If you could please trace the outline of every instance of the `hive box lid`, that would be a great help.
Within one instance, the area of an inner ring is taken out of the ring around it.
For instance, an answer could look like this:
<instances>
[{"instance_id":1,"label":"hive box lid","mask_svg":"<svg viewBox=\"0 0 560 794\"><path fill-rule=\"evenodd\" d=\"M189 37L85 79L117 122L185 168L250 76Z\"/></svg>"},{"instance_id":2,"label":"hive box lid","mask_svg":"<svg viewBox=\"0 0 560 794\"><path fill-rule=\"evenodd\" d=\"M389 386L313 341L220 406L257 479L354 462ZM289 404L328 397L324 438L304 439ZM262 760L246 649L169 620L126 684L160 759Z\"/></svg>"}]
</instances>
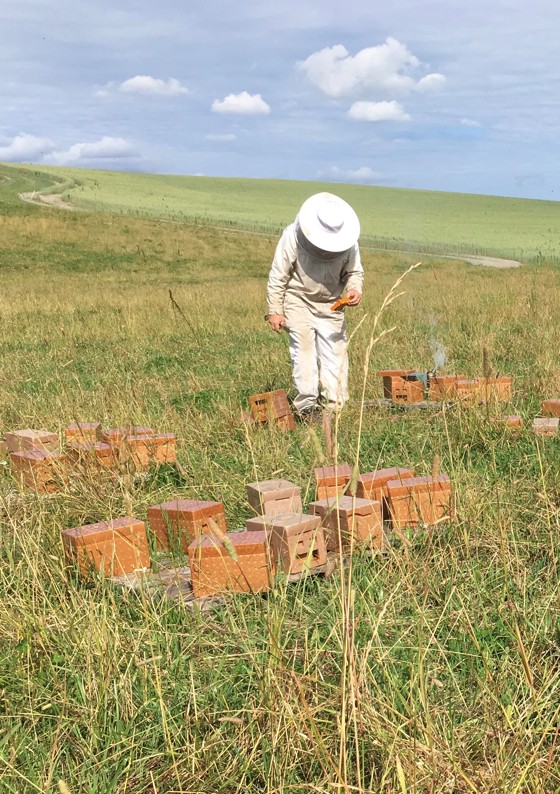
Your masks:
<instances>
[{"instance_id":1,"label":"hive box lid","mask_svg":"<svg viewBox=\"0 0 560 794\"><path fill-rule=\"evenodd\" d=\"M247 492L249 496L254 495L259 497L262 502L284 498L288 498L293 495L300 493L300 487L289 481L282 479L273 479L246 484Z\"/></svg>"},{"instance_id":2,"label":"hive box lid","mask_svg":"<svg viewBox=\"0 0 560 794\"><path fill-rule=\"evenodd\" d=\"M407 370L382 370L377 373L379 377L404 377L413 374L416 370L409 369Z\"/></svg>"},{"instance_id":3,"label":"hive box lid","mask_svg":"<svg viewBox=\"0 0 560 794\"><path fill-rule=\"evenodd\" d=\"M447 375L433 375L430 379L430 383L442 384L452 384L458 380L466 380L466 374L460 374L456 375L452 374Z\"/></svg>"},{"instance_id":4,"label":"hive box lid","mask_svg":"<svg viewBox=\"0 0 560 794\"><path fill-rule=\"evenodd\" d=\"M271 516L256 517L248 520L246 524L246 528L248 532L260 531L265 530L271 531L282 530L288 535L298 534L316 529L321 524L321 519L319 515L313 515L301 513L295 513L286 512Z\"/></svg>"},{"instance_id":5,"label":"hive box lid","mask_svg":"<svg viewBox=\"0 0 560 794\"><path fill-rule=\"evenodd\" d=\"M361 473L357 481L369 485L374 485L384 486L389 480L407 479L415 475L414 469L392 467L369 472Z\"/></svg>"},{"instance_id":6,"label":"hive box lid","mask_svg":"<svg viewBox=\"0 0 560 794\"><path fill-rule=\"evenodd\" d=\"M59 461L61 462L66 459L66 455L60 451L52 451L40 449L31 449L27 450L12 452L11 457L14 462L22 462L26 461L33 462L38 462L48 460Z\"/></svg>"},{"instance_id":7,"label":"hive box lid","mask_svg":"<svg viewBox=\"0 0 560 794\"><path fill-rule=\"evenodd\" d=\"M227 540L231 543L237 555L241 556L258 554L262 553L265 547L267 533L264 531L248 531L244 530L239 532L226 533ZM195 554L200 551L204 556L217 557L231 557L226 547L217 536L211 533L208 533L199 537L192 541L188 548L190 553Z\"/></svg>"},{"instance_id":8,"label":"hive box lid","mask_svg":"<svg viewBox=\"0 0 560 794\"><path fill-rule=\"evenodd\" d=\"M427 492L435 490L449 490L451 485L449 475L441 474L435 479L430 476L410 478L402 481L398 480L393 480L388 482L387 487L390 497L406 495L413 491L418 493Z\"/></svg>"},{"instance_id":9,"label":"hive box lid","mask_svg":"<svg viewBox=\"0 0 560 794\"><path fill-rule=\"evenodd\" d=\"M349 464L341 463L335 466L319 467L314 469L316 481L326 485L334 485L346 482L352 477L352 468Z\"/></svg>"},{"instance_id":10,"label":"hive box lid","mask_svg":"<svg viewBox=\"0 0 560 794\"><path fill-rule=\"evenodd\" d=\"M354 515L369 515L379 510L381 505L380 501L372 500L349 496L341 496L343 497L318 500L309 504L309 509L311 513L323 517L329 513L335 515L338 513L348 516Z\"/></svg>"},{"instance_id":11,"label":"hive box lid","mask_svg":"<svg viewBox=\"0 0 560 794\"><path fill-rule=\"evenodd\" d=\"M46 430L24 429L7 432L4 436L4 441L7 449L11 451L15 451L31 449L38 446L42 446L50 448L55 447L59 445L59 439L58 434Z\"/></svg>"},{"instance_id":12,"label":"hive box lid","mask_svg":"<svg viewBox=\"0 0 560 794\"><path fill-rule=\"evenodd\" d=\"M145 531L145 525L143 521L132 517L124 517L68 529L62 531L63 538L76 545L78 544L86 546L109 540L116 534L125 536Z\"/></svg>"},{"instance_id":13,"label":"hive box lid","mask_svg":"<svg viewBox=\"0 0 560 794\"><path fill-rule=\"evenodd\" d=\"M130 435L125 438L125 442L131 446L159 446L175 440L175 435L171 433L161 434L154 434L152 430L152 434L140 434Z\"/></svg>"},{"instance_id":14,"label":"hive box lid","mask_svg":"<svg viewBox=\"0 0 560 794\"><path fill-rule=\"evenodd\" d=\"M67 426L66 429L67 431L74 432L78 434L83 431L98 431L96 430L102 426L99 422L79 422L77 423L73 423Z\"/></svg>"},{"instance_id":15,"label":"hive box lid","mask_svg":"<svg viewBox=\"0 0 560 794\"><path fill-rule=\"evenodd\" d=\"M179 499L169 501L156 505L150 507L149 510L159 510L168 514L173 517L175 514L186 513L194 520L203 518L212 515L223 512L223 503L219 502L183 499Z\"/></svg>"}]
</instances>

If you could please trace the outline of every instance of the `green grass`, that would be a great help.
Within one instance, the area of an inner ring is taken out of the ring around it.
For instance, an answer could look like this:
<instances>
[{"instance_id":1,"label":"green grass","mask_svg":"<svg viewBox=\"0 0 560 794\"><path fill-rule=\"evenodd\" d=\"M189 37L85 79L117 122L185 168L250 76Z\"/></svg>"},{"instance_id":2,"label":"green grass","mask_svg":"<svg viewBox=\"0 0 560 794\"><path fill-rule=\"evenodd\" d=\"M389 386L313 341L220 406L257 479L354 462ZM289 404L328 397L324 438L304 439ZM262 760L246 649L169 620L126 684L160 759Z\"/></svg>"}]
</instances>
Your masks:
<instances>
[{"instance_id":1,"label":"green grass","mask_svg":"<svg viewBox=\"0 0 560 794\"><path fill-rule=\"evenodd\" d=\"M98 419L110 427L129 421L177 433L181 474L166 471L137 484L125 479L75 478L61 494L43 497L17 489L6 463L0 465L0 791L56 793L61 779L73 794L192 794L473 792L550 794L560 789L558 756L559 667L560 443L536 438L526 429L517 440L490 421L506 412L520 412L529 424L543 398L560 394L558 269L545 264L508 271L493 271L430 257L403 284L405 291L382 319L380 329L397 328L372 348L365 398L381 396L378 367L430 367L432 338L445 345L449 370L479 375L486 347L495 371L515 376L514 405L430 413L365 412L362 436L358 431L365 356L375 312L392 284L415 259L409 255L364 251L366 287L363 305L347 316L351 331L351 402L340 421L339 456L368 470L378 466L407 465L429 474L436 454L457 487L457 520L431 533L417 532L376 558L358 554L342 573L277 588L266 597L239 596L207 615L147 595L117 592L101 580L83 584L64 565L59 531L64 528L131 512L144 519L148 506L175 496L224 500L229 529L241 527L250 514L244 492L245 482L281 475L301 485L306 505L312 498L316 445L305 427L291 434L245 431L239 415L248 395L268 387L291 387L286 337L270 334L263 323L265 282L276 239L147 218L66 212L20 204L16 196L28 174L9 168L13 182L0 181L0 351L1 355L0 432L23 426L62 430L70 421ZM187 320L172 311L170 289Z\"/></svg>"},{"instance_id":2,"label":"green grass","mask_svg":"<svg viewBox=\"0 0 560 794\"><path fill-rule=\"evenodd\" d=\"M61 182L56 189L79 207L151 217L196 221L218 225L232 225L251 230L270 230L274 233L293 220L303 200L313 193L323 190L336 192L354 206L361 220L363 243L384 248L437 253L484 254L517 258L531 261L560 260L560 204L554 202L367 186L334 185L325 183L159 175L47 167L40 166L32 170L44 174L50 174Z\"/></svg>"}]
</instances>

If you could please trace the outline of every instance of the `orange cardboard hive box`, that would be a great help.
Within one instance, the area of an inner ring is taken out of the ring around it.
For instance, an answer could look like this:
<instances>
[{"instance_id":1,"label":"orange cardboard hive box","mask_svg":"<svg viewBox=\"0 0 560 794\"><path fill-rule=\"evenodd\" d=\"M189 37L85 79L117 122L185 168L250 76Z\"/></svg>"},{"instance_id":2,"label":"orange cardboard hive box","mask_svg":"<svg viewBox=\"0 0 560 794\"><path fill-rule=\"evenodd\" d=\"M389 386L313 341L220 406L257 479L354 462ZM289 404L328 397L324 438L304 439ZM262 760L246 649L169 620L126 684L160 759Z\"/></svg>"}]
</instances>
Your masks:
<instances>
[{"instance_id":1,"label":"orange cardboard hive box","mask_svg":"<svg viewBox=\"0 0 560 794\"><path fill-rule=\"evenodd\" d=\"M38 449L33 449L28 451L12 452L10 458L14 474L24 486L35 489L40 493L50 493L58 491L63 486L67 472L66 466L67 456L60 452L51 452Z\"/></svg>"},{"instance_id":2,"label":"orange cardboard hive box","mask_svg":"<svg viewBox=\"0 0 560 794\"><path fill-rule=\"evenodd\" d=\"M380 500L387 495L386 484L391 480L401 480L414 477L415 473L413 469L390 467L391 468L382 469L375 471L362 473L358 478L357 483L356 495L361 499Z\"/></svg>"},{"instance_id":3,"label":"orange cardboard hive box","mask_svg":"<svg viewBox=\"0 0 560 794\"><path fill-rule=\"evenodd\" d=\"M456 382L456 395L459 400L466 402L477 402L481 400L480 384L480 380L476 378L472 379L461 379Z\"/></svg>"},{"instance_id":4,"label":"orange cardboard hive box","mask_svg":"<svg viewBox=\"0 0 560 794\"><path fill-rule=\"evenodd\" d=\"M188 546L188 552L192 585L195 597L210 596L226 590L237 592L256 592L269 590L272 572L269 564L266 532L243 532L228 533L226 544L211 533L197 538Z\"/></svg>"},{"instance_id":5,"label":"orange cardboard hive box","mask_svg":"<svg viewBox=\"0 0 560 794\"><path fill-rule=\"evenodd\" d=\"M512 398L512 380L511 376L501 376L497 377L479 378L479 399L483 402L509 402Z\"/></svg>"},{"instance_id":6,"label":"orange cardboard hive box","mask_svg":"<svg viewBox=\"0 0 560 794\"><path fill-rule=\"evenodd\" d=\"M69 462L74 466L91 467L101 467L112 468L117 464L117 457L115 453L115 449L108 444L97 441L71 441L67 446L67 454Z\"/></svg>"},{"instance_id":7,"label":"orange cardboard hive box","mask_svg":"<svg viewBox=\"0 0 560 794\"><path fill-rule=\"evenodd\" d=\"M123 446L126 438L130 436L142 436L153 435L154 431L152 428L139 426L121 426L123 427L109 428L99 427L97 433L97 440L115 447L119 449Z\"/></svg>"},{"instance_id":8,"label":"orange cardboard hive box","mask_svg":"<svg viewBox=\"0 0 560 794\"><path fill-rule=\"evenodd\" d=\"M249 401L252 419L257 423L269 423L279 427L285 430L291 430L295 429L295 421L288 400L286 391L282 389L250 396Z\"/></svg>"},{"instance_id":9,"label":"orange cardboard hive box","mask_svg":"<svg viewBox=\"0 0 560 794\"><path fill-rule=\"evenodd\" d=\"M171 464L176 462L176 441L175 434L154 434L147 435L129 435L124 437L121 449L121 455L123 459L133 464L136 469L143 470L149 468L150 464Z\"/></svg>"},{"instance_id":10,"label":"orange cardboard hive box","mask_svg":"<svg viewBox=\"0 0 560 794\"><path fill-rule=\"evenodd\" d=\"M20 452L37 450L57 452L60 446L58 434L44 430L22 429L6 433L4 437L4 444L7 452Z\"/></svg>"},{"instance_id":11,"label":"orange cardboard hive box","mask_svg":"<svg viewBox=\"0 0 560 794\"><path fill-rule=\"evenodd\" d=\"M350 481L352 476L352 467L344 462L333 466L319 467L314 469L314 473L316 482L316 499L319 500L336 496L344 490Z\"/></svg>"},{"instance_id":12,"label":"orange cardboard hive box","mask_svg":"<svg viewBox=\"0 0 560 794\"><path fill-rule=\"evenodd\" d=\"M466 376L463 374L461 375L440 375L431 377L429 381L429 400L436 401L457 398L457 385L458 381L466 380Z\"/></svg>"},{"instance_id":13,"label":"orange cardboard hive box","mask_svg":"<svg viewBox=\"0 0 560 794\"><path fill-rule=\"evenodd\" d=\"M345 496L335 499L326 499L315 501L308 506L311 514L320 516L324 532L327 551L338 551L342 540L342 548L346 549L354 543L367 544L375 548L381 548L383 544L383 523L381 502Z\"/></svg>"},{"instance_id":14,"label":"orange cardboard hive box","mask_svg":"<svg viewBox=\"0 0 560 794\"><path fill-rule=\"evenodd\" d=\"M541 412L544 417L560 417L560 399L550 399L542 402L541 408Z\"/></svg>"},{"instance_id":15,"label":"orange cardboard hive box","mask_svg":"<svg viewBox=\"0 0 560 794\"><path fill-rule=\"evenodd\" d=\"M413 377L415 370L386 370L378 372L378 376L382 377L383 381L383 385L384 397L394 402L411 403L420 402L424 400L424 385L421 381Z\"/></svg>"},{"instance_id":16,"label":"orange cardboard hive box","mask_svg":"<svg viewBox=\"0 0 560 794\"><path fill-rule=\"evenodd\" d=\"M522 430L524 424L522 416L518 415L507 415L509 416L491 418L491 422L494 426L502 428L512 432L512 433L517 434Z\"/></svg>"},{"instance_id":17,"label":"orange cardboard hive box","mask_svg":"<svg viewBox=\"0 0 560 794\"><path fill-rule=\"evenodd\" d=\"M247 521L246 526L248 532L259 531L265 531L270 547L272 560L275 566L290 574L297 574L325 564L327 560L324 534L320 517L301 513L283 513L278 515L252 518Z\"/></svg>"},{"instance_id":18,"label":"orange cardboard hive box","mask_svg":"<svg viewBox=\"0 0 560 794\"><path fill-rule=\"evenodd\" d=\"M179 546L185 554L191 542L195 540L198 536L212 531L211 521L215 522L221 531L227 532L224 505L220 502L179 499L148 507L148 520L150 529L155 537L156 544L159 549L167 549Z\"/></svg>"},{"instance_id":19,"label":"orange cardboard hive box","mask_svg":"<svg viewBox=\"0 0 560 794\"><path fill-rule=\"evenodd\" d=\"M282 512L302 512L301 488L294 483L281 479L275 479L246 484L248 502L256 515L275 515Z\"/></svg>"},{"instance_id":20,"label":"orange cardboard hive box","mask_svg":"<svg viewBox=\"0 0 560 794\"><path fill-rule=\"evenodd\" d=\"M447 516L451 517L451 503L452 491L450 479L447 475L442 474L435 478L429 477L416 477L401 481L397 480L387 482L388 500L389 510L392 523L397 528L419 524L432 525Z\"/></svg>"},{"instance_id":21,"label":"orange cardboard hive box","mask_svg":"<svg viewBox=\"0 0 560 794\"><path fill-rule=\"evenodd\" d=\"M90 422L88 423L83 422L79 423L73 423L66 427L65 434L66 443L70 443L74 441L81 442L95 442L97 439L97 435L101 427L100 423L96 422Z\"/></svg>"},{"instance_id":22,"label":"orange cardboard hive box","mask_svg":"<svg viewBox=\"0 0 560 794\"><path fill-rule=\"evenodd\" d=\"M94 570L109 576L119 576L150 567L148 546L144 522L132 517L124 517L116 519L73 528L62 531L62 539L67 561L77 565L82 575Z\"/></svg>"}]
</instances>

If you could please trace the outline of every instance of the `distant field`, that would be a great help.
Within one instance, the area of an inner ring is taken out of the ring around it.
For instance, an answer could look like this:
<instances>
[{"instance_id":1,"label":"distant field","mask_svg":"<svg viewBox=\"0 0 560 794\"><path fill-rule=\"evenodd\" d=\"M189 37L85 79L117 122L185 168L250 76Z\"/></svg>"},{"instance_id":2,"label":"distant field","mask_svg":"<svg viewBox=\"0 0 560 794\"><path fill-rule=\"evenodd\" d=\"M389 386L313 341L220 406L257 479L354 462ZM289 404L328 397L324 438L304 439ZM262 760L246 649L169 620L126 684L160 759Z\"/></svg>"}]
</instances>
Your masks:
<instances>
[{"instance_id":1,"label":"distant field","mask_svg":"<svg viewBox=\"0 0 560 794\"><path fill-rule=\"evenodd\" d=\"M336 192L354 206L361 219L363 243L384 248L437 253L486 254L515 258L527 261L560 260L560 203L554 202L367 186L288 181L157 175L47 167L28 169L33 173L48 174L62 181L64 195L74 204L86 208L172 219L195 219L217 225L231 224L253 230L277 230L293 219L302 201L312 193L324 190Z\"/></svg>"}]
</instances>

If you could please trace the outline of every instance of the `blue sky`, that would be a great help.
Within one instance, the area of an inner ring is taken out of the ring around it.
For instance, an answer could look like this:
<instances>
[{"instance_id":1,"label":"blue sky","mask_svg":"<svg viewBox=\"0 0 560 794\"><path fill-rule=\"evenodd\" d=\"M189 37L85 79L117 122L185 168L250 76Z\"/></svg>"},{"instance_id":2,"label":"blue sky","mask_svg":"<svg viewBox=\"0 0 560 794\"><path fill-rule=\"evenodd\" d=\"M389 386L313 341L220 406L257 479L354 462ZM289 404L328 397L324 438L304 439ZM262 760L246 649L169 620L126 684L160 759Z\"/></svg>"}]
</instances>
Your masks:
<instances>
[{"instance_id":1,"label":"blue sky","mask_svg":"<svg viewBox=\"0 0 560 794\"><path fill-rule=\"evenodd\" d=\"M169 173L321 180L553 199L558 199L560 102L558 88L560 5L551 0L470 0L395 0L383 3L364 0L295 1L160 0L0 0L0 160Z\"/></svg>"}]
</instances>

